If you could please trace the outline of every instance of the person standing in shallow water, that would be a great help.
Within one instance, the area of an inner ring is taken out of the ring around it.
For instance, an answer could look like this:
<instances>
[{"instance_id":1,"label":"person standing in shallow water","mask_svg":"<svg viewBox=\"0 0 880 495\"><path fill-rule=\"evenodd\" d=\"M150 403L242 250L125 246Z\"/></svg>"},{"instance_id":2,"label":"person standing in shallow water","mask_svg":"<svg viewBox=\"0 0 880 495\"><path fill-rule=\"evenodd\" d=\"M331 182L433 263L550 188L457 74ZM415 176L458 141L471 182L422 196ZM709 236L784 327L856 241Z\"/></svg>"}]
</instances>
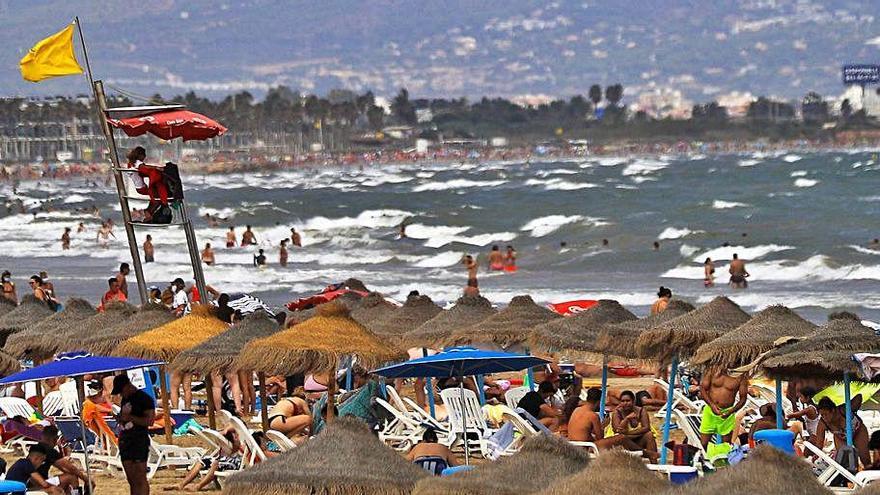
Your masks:
<instances>
[{"instance_id":1,"label":"person standing in shallow water","mask_svg":"<svg viewBox=\"0 0 880 495\"><path fill-rule=\"evenodd\" d=\"M668 288L660 286L659 290L657 295L659 299L652 305L650 313L651 315L655 315L661 313L665 311L672 297L672 291Z\"/></svg>"},{"instance_id":2,"label":"person standing in shallow water","mask_svg":"<svg viewBox=\"0 0 880 495\"><path fill-rule=\"evenodd\" d=\"M714 279L715 267L714 263L710 258L706 258L704 265L704 287L708 288L714 286Z\"/></svg>"},{"instance_id":3,"label":"person standing in shallow water","mask_svg":"<svg viewBox=\"0 0 880 495\"><path fill-rule=\"evenodd\" d=\"M70 250L71 235L70 237L71 232L71 228L65 227L64 231L61 237L62 250Z\"/></svg>"},{"instance_id":4,"label":"person standing in shallow water","mask_svg":"<svg viewBox=\"0 0 880 495\"><path fill-rule=\"evenodd\" d=\"M242 235L241 246L244 247L251 245L256 245L257 243L256 237L250 225L247 225L245 231Z\"/></svg>"},{"instance_id":5,"label":"person standing in shallow water","mask_svg":"<svg viewBox=\"0 0 880 495\"><path fill-rule=\"evenodd\" d=\"M234 226L230 226L228 231L226 235L226 248L234 248L237 243L237 238L235 233Z\"/></svg>"},{"instance_id":6,"label":"person standing in shallow water","mask_svg":"<svg viewBox=\"0 0 880 495\"><path fill-rule=\"evenodd\" d=\"M493 245L490 253L488 259L489 266L489 270L496 271L500 271L504 269L504 257L500 251L499 245Z\"/></svg>"},{"instance_id":7,"label":"person standing in shallow water","mask_svg":"<svg viewBox=\"0 0 880 495\"><path fill-rule=\"evenodd\" d=\"M288 264L288 254L287 245L288 239L283 239L280 244L279 253L279 263L282 267L286 267Z\"/></svg>"},{"instance_id":8,"label":"person standing in shallow water","mask_svg":"<svg viewBox=\"0 0 880 495\"><path fill-rule=\"evenodd\" d=\"M468 273L468 279L465 291L466 294L479 294L477 275L478 266L472 255L466 255L462 261L466 268Z\"/></svg>"},{"instance_id":9,"label":"person standing in shallow water","mask_svg":"<svg viewBox=\"0 0 880 495\"><path fill-rule=\"evenodd\" d=\"M730 278L729 283L732 287L744 289L749 287L747 279L750 275L746 269L744 261L739 259L737 253L734 253L732 261L730 263L729 268Z\"/></svg>"},{"instance_id":10,"label":"person standing in shallow water","mask_svg":"<svg viewBox=\"0 0 880 495\"><path fill-rule=\"evenodd\" d=\"M149 263L154 262L154 248L151 235L147 235L145 241L143 245L144 257L144 262Z\"/></svg>"},{"instance_id":11,"label":"person standing in shallow water","mask_svg":"<svg viewBox=\"0 0 880 495\"><path fill-rule=\"evenodd\" d=\"M504 256L504 271L507 272L512 273L517 271L517 263L516 265L517 254L512 245L508 245L506 248L506 252Z\"/></svg>"}]
</instances>

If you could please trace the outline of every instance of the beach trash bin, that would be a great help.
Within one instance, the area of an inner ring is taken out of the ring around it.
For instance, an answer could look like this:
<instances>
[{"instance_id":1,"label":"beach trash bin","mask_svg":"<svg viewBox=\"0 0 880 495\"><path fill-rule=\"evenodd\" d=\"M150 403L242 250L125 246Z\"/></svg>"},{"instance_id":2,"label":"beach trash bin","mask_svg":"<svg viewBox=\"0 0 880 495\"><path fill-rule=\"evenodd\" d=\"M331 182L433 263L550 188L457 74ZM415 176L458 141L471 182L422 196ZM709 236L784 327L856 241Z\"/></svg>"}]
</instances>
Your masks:
<instances>
[{"instance_id":1,"label":"beach trash bin","mask_svg":"<svg viewBox=\"0 0 880 495\"><path fill-rule=\"evenodd\" d=\"M666 467L670 482L675 485L682 485L698 477L697 467L692 466L677 466L674 465Z\"/></svg>"},{"instance_id":2,"label":"beach trash bin","mask_svg":"<svg viewBox=\"0 0 880 495\"><path fill-rule=\"evenodd\" d=\"M769 430L762 430L755 433L754 438L756 445L765 444L771 445L777 449L790 455L795 455L794 444L794 433L787 430L771 429Z\"/></svg>"},{"instance_id":3,"label":"beach trash bin","mask_svg":"<svg viewBox=\"0 0 880 495\"><path fill-rule=\"evenodd\" d=\"M25 484L17 481L0 480L0 495L23 495L27 492L27 488Z\"/></svg>"}]
</instances>

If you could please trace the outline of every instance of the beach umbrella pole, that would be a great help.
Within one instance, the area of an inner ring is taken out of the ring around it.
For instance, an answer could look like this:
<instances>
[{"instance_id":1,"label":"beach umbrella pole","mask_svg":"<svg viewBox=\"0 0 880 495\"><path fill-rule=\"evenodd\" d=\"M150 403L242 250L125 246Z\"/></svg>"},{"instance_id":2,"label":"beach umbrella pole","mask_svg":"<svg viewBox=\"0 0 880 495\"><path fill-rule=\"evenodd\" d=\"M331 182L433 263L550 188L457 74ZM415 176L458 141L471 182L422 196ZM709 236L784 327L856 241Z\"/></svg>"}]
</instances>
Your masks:
<instances>
[{"instance_id":1,"label":"beach umbrella pole","mask_svg":"<svg viewBox=\"0 0 880 495\"><path fill-rule=\"evenodd\" d=\"M330 424L335 416L334 412L336 397L335 399L336 385L336 374L335 370L330 373L330 378L327 385L327 408L325 416L325 423Z\"/></svg>"},{"instance_id":2,"label":"beach umbrella pole","mask_svg":"<svg viewBox=\"0 0 880 495\"><path fill-rule=\"evenodd\" d=\"M600 420L604 421L606 405L607 395L608 367L608 362L607 355L603 355L603 359L601 379L601 394L600 399L599 414Z\"/></svg>"},{"instance_id":3,"label":"beach umbrella pole","mask_svg":"<svg viewBox=\"0 0 880 495\"><path fill-rule=\"evenodd\" d=\"M168 376L166 366L162 365L160 368L160 390L162 397L165 437L168 444L173 444L170 411L171 406L170 402Z\"/></svg>"},{"instance_id":4,"label":"beach umbrella pole","mask_svg":"<svg viewBox=\"0 0 880 495\"><path fill-rule=\"evenodd\" d=\"M460 400L461 400L462 418L463 439L465 454L465 459L466 465L469 465L469 447L467 429L467 412L465 404L464 381L464 376L459 374Z\"/></svg>"},{"instance_id":5,"label":"beach umbrella pole","mask_svg":"<svg viewBox=\"0 0 880 495\"><path fill-rule=\"evenodd\" d=\"M86 473L87 483L90 490L92 485L90 470L90 465L87 442L86 429L84 422L83 416L81 413L79 416L81 431L81 444L83 448L84 462L84 468ZM78 398L81 410L85 400L85 396L84 385L82 376L77 376L75 380Z\"/></svg>"},{"instance_id":6,"label":"beach umbrella pole","mask_svg":"<svg viewBox=\"0 0 880 495\"><path fill-rule=\"evenodd\" d=\"M213 381L212 374L210 371L205 373L205 382L207 394L207 403L209 427L213 430L216 430L216 423L215 408L213 390Z\"/></svg>"},{"instance_id":7,"label":"beach umbrella pole","mask_svg":"<svg viewBox=\"0 0 880 495\"><path fill-rule=\"evenodd\" d=\"M846 437L847 445L853 447L853 436L852 413L850 381L850 376L848 372L844 372L844 394L846 418Z\"/></svg>"},{"instance_id":8,"label":"beach umbrella pole","mask_svg":"<svg viewBox=\"0 0 880 495\"><path fill-rule=\"evenodd\" d=\"M349 357L348 364L346 370L345 384L347 393L351 391L353 386L353 376L352 372L353 364L353 359Z\"/></svg>"},{"instance_id":9,"label":"beach umbrella pole","mask_svg":"<svg viewBox=\"0 0 880 495\"><path fill-rule=\"evenodd\" d=\"M486 401L484 387L484 375L475 375L474 380L481 406L485 405Z\"/></svg>"},{"instance_id":10,"label":"beach umbrella pole","mask_svg":"<svg viewBox=\"0 0 880 495\"><path fill-rule=\"evenodd\" d=\"M784 416L782 394L782 382L781 378L777 377L775 381L776 395L776 415L777 429L784 430Z\"/></svg>"},{"instance_id":11,"label":"beach umbrella pole","mask_svg":"<svg viewBox=\"0 0 880 495\"><path fill-rule=\"evenodd\" d=\"M535 381L533 367L527 367L527 379L530 392L536 390L536 386ZM525 354L529 354L530 352L528 348L524 348Z\"/></svg>"},{"instance_id":12,"label":"beach umbrella pole","mask_svg":"<svg viewBox=\"0 0 880 495\"><path fill-rule=\"evenodd\" d=\"M660 464L666 464L667 460L667 450L666 445L669 441L670 435L671 418L672 414L676 378L679 363L678 356L674 356L672 360L670 371L668 392L663 430L663 435L662 439Z\"/></svg>"},{"instance_id":13,"label":"beach umbrella pole","mask_svg":"<svg viewBox=\"0 0 880 495\"><path fill-rule=\"evenodd\" d=\"M264 433L268 431L269 427L268 418L268 402L267 404L268 395L266 389L266 377L264 372L258 372L258 379L260 391L260 410L262 427Z\"/></svg>"},{"instance_id":14,"label":"beach umbrella pole","mask_svg":"<svg viewBox=\"0 0 880 495\"><path fill-rule=\"evenodd\" d=\"M432 418L436 419L435 404L434 390L433 385L433 380L431 377L427 377L425 386L426 388L427 398L429 407L429 411ZM427 357L428 353L427 349L423 347L422 350L423 357Z\"/></svg>"}]
</instances>

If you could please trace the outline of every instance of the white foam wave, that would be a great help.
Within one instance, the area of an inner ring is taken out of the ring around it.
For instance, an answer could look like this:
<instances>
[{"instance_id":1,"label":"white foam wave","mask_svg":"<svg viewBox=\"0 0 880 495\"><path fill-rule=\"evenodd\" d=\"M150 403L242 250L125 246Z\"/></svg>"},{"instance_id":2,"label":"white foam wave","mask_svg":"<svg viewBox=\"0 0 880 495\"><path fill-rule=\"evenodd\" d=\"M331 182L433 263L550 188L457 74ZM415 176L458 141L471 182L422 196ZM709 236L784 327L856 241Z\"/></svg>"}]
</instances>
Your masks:
<instances>
[{"instance_id":1,"label":"white foam wave","mask_svg":"<svg viewBox=\"0 0 880 495\"><path fill-rule=\"evenodd\" d=\"M866 265L858 264L837 266L833 264L827 256L821 255L815 255L803 261L782 260L778 261L757 262L748 264L747 268L753 280L781 281L785 282L800 281L880 280L880 265ZM703 279L703 266L679 266L664 272L661 276L666 278ZM726 269L718 269L718 273L727 273Z\"/></svg>"},{"instance_id":2,"label":"white foam wave","mask_svg":"<svg viewBox=\"0 0 880 495\"><path fill-rule=\"evenodd\" d=\"M595 160L600 166L607 167L612 167L624 164L630 161L626 158L620 157L602 157Z\"/></svg>"},{"instance_id":3,"label":"white foam wave","mask_svg":"<svg viewBox=\"0 0 880 495\"><path fill-rule=\"evenodd\" d=\"M433 248L438 248L451 243L456 242L476 246L485 246L494 242L509 242L516 238L516 234L509 232L482 234L471 236L464 236L456 235L445 237L438 237L432 238L425 242L425 246Z\"/></svg>"},{"instance_id":4,"label":"white foam wave","mask_svg":"<svg viewBox=\"0 0 880 495\"><path fill-rule=\"evenodd\" d=\"M91 197L79 194L71 194L66 197L63 202L66 204L71 204L92 201Z\"/></svg>"},{"instance_id":5,"label":"white foam wave","mask_svg":"<svg viewBox=\"0 0 880 495\"><path fill-rule=\"evenodd\" d=\"M470 229L470 227L464 226L438 226L426 225L419 223L406 226L406 236L413 239L419 239L436 240L441 239L446 240L463 233ZM439 245L441 246L452 241L446 241Z\"/></svg>"},{"instance_id":6,"label":"white foam wave","mask_svg":"<svg viewBox=\"0 0 880 495\"><path fill-rule=\"evenodd\" d=\"M463 253L449 251L451 252L442 252L436 255L426 258L414 263L414 266L422 268L439 268L452 266L458 264L461 260Z\"/></svg>"},{"instance_id":7,"label":"white foam wave","mask_svg":"<svg viewBox=\"0 0 880 495\"><path fill-rule=\"evenodd\" d=\"M505 184L507 180L487 180L479 181L464 179L454 179L443 182L429 182L421 184L413 188L413 192L440 191L455 189L461 189L481 187L494 187Z\"/></svg>"},{"instance_id":8,"label":"white foam wave","mask_svg":"<svg viewBox=\"0 0 880 495\"><path fill-rule=\"evenodd\" d=\"M325 230L340 229L363 228L385 228L398 226L407 218L415 214L406 211L390 209L382 210L365 210L356 217L329 218L321 216L314 217L305 221L302 228L305 230Z\"/></svg>"},{"instance_id":9,"label":"white foam wave","mask_svg":"<svg viewBox=\"0 0 880 495\"><path fill-rule=\"evenodd\" d=\"M537 218L530 221L521 227L521 230L531 232L531 237L543 237L557 230L565 225L576 223L582 221L585 217L578 215L572 215L568 216L562 215L550 215L543 217Z\"/></svg>"},{"instance_id":10,"label":"white foam wave","mask_svg":"<svg viewBox=\"0 0 880 495\"><path fill-rule=\"evenodd\" d=\"M802 157L798 155L792 154L788 154L783 157L782 160L788 163L794 163L799 161L802 160Z\"/></svg>"},{"instance_id":11,"label":"white foam wave","mask_svg":"<svg viewBox=\"0 0 880 495\"><path fill-rule=\"evenodd\" d=\"M572 182L566 181L560 178L555 178L546 180L534 179L528 179L525 183L526 186L543 186L545 190L556 190L567 191L591 188L596 188L601 187L596 184L580 182Z\"/></svg>"},{"instance_id":12,"label":"white foam wave","mask_svg":"<svg viewBox=\"0 0 880 495\"><path fill-rule=\"evenodd\" d=\"M804 177L808 174L806 170L795 170L797 171L793 171L790 173L790 177L794 178L799 177Z\"/></svg>"},{"instance_id":13,"label":"white foam wave","mask_svg":"<svg viewBox=\"0 0 880 495\"><path fill-rule=\"evenodd\" d=\"M794 181L794 187L805 188L809 188L814 186L818 184L820 180L801 178L799 178Z\"/></svg>"},{"instance_id":14,"label":"white foam wave","mask_svg":"<svg viewBox=\"0 0 880 495\"><path fill-rule=\"evenodd\" d=\"M669 240L678 239L694 234L699 233L703 233L703 231L696 231L686 228L666 227L658 236L658 240Z\"/></svg>"},{"instance_id":15,"label":"white foam wave","mask_svg":"<svg viewBox=\"0 0 880 495\"><path fill-rule=\"evenodd\" d=\"M743 167L752 167L762 163L762 161L757 159L744 159L738 161L738 166Z\"/></svg>"},{"instance_id":16,"label":"white foam wave","mask_svg":"<svg viewBox=\"0 0 880 495\"><path fill-rule=\"evenodd\" d=\"M682 257L687 258L692 257L695 253L699 252L700 248L686 244L682 244L679 249L679 251Z\"/></svg>"},{"instance_id":17,"label":"white foam wave","mask_svg":"<svg viewBox=\"0 0 880 495\"><path fill-rule=\"evenodd\" d=\"M876 249L861 247L863 246L854 245L850 245L849 247L854 250L861 253L875 255L880 255L880 249Z\"/></svg>"},{"instance_id":18,"label":"white foam wave","mask_svg":"<svg viewBox=\"0 0 880 495\"><path fill-rule=\"evenodd\" d=\"M669 164L668 162L649 159L639 159L625 167L622 172L622 175L627 176L641 175L650 174L665 169Z\"/></svg>"},{"instance_id":19,"label":"white foam wave","mask_svg":"<svg viewBox=\"0 0 880 495\"><path fill-rule=\"evenodd\" d=\"M714 200L712 206L713 209L729 209L741 207L747 207L751 205L745 203L728 201L720 200Z\"/></svg>"},{"instance_id":20,"label":"white foam wave","mask_svg":"<svg viewBox=\"0 0 880 495\"><path fill-rule=\"evenodd\" d=\"M579 170L565 169L552 169L550 170L542 170L535 173L536 176L541 177L547 177L551 175L575 175L579 173Z\"/></svg>"},{"instance_id":21,"label":"white foam wave","mask_svg":"<svg viewBox=\"0 0 880 495\"><path fill-rule=\"evenodd\" d=\"M738 254L739 258L745 260L750 260L759 259L770 254L783 251L795 249L793 246L771 244L769 245L761 245L749 247L741 246L722 246L702 253L694 257L693 261L701 263L707 258L714 260L731 260L734 253Z\"/></svg>"}]
</instances>

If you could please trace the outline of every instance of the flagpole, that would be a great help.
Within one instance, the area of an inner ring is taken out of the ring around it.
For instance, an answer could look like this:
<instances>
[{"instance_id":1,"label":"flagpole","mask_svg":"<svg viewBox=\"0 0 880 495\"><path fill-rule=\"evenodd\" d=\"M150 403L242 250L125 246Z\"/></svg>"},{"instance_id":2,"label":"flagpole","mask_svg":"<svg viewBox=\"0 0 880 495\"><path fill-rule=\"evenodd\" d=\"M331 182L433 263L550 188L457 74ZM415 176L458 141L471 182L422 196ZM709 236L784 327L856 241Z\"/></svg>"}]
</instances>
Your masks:
<instances>
[{"instance_id":1,"label":"flagpole","mask_svg":"<svg viewBox=\"0 0 880 495\"><path fill-rule=\"evenodd\" d=\"M84 57L89 84L93 94L97 98L91 67L81 25L81 23L78 16L75 16L75 22L80 39Z\"/></svg>"}]
</instances>

